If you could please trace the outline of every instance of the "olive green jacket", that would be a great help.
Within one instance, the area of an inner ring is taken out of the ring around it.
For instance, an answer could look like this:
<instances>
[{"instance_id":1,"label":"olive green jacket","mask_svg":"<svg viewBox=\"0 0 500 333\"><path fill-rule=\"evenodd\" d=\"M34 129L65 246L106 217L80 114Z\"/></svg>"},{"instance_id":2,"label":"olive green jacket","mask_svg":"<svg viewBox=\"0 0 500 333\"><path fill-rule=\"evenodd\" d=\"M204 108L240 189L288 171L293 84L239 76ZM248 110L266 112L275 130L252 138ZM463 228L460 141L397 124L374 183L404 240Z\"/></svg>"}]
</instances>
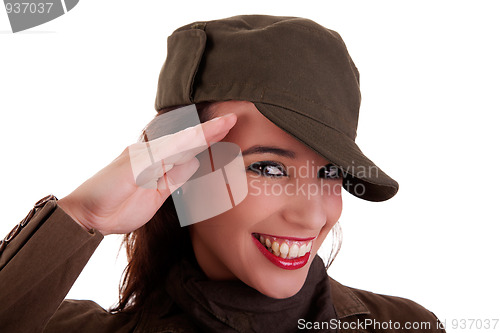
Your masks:
<instances>
[{"instance_id":1,"label":"olive green jacket","mask_svg":"<svg viewBox=\"0 0 500 333\"><path fill-rule=\"evenodd\" d=\"M77 224L57 205L57 201L53 199L42 202L0 243L0 333L19 332L79 332L88 333L105 332L122 333L197 332L190 319L182 313L170 314L168 302L160 305L152 304L150 309L135 314L121 313L111 314L92 301L63 300L103 237L99 232L87 232ZM405 332L445 332L435 315L411 300L390 296L380 295L369 292L346 287L331 278L330 283L331 298L338 318L336 322L322 323L332 329L339 326L338 332L391 332L402 331L408 324L414 329L404 329ZM298 321L297 330L308 331L321 323L310 323Z\"/></svg>"}]
</instances>

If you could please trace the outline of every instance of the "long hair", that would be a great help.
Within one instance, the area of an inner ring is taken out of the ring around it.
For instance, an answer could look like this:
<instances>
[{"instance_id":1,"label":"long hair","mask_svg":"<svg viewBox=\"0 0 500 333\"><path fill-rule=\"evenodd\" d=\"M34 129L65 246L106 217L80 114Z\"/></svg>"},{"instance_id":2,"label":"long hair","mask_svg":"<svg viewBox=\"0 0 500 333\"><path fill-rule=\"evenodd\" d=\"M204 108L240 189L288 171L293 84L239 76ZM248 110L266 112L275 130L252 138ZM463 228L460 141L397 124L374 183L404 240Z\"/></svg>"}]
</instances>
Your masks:
<instances>
[{"instance_id":1,"label":"long hair","mask_svg":"<svg viewBox=\"0 0 500 333\"><path fill-rule=\"evenodd\" d=\"M128 263L123 273L120 288L118 304L110 309L111 312L138 312L146 305L149 298L159 292L158 288L166 281L168 273L171 267L187 255L192 254L192 245L189 235L188 228L181 228L172 198L170 195L153 217L142 227L124 236L122 244L126 251ZM199 118L202 123L213 118L214 114L212 107L215 103L204 102L196 105ZM335 241L326 267L329 268L340 248L341 240L341 231L340 226L337 222L334 228L334 237ZM144 141L148 140L146 133L154 127L157 117L175 108L171 108L160 111L154 119L145 127L139 140Z\"/></svg>"},{"instance_id":2,"label":"long hair","mask_svg":"<svg viewBox=\"0 0 500 333\"><path fill-rule=\"evenodd\" d=\"M148 298L155 293L160 285L164 282L171 267L193 250L187 228L181 228L172 198L170 195L160 208L150 220L140 228L125 235L121 245L125 248L128 264L123 273L120 286L118 304L110 309L111 312L135 312L141 309L146 303ZM200 103L196 105L200 122L210 120L213 116L209 103ZM142 131L139 141L149 141L146 133L155 134L150 132L154 127L158 117L175 108L168 108L160 111L150 123Z\"/></svg>"}]
</instances>

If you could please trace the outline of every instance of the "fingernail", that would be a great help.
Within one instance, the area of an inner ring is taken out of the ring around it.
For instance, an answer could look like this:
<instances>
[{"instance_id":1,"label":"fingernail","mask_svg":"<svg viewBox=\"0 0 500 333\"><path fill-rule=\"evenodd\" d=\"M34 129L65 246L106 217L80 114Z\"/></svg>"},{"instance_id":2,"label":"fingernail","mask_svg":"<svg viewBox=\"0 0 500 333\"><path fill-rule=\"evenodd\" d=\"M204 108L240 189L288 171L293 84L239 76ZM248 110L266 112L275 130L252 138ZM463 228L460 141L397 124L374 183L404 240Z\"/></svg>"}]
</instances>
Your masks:
<instances>
[{"instance_id":1,"label":"fingernail","mask_svg":"<svg viewBox=\"0 0 500 333\"><path fill-rule=\"evenodd\" d=\"M235 114L233 113L229 113L225 115L221 118L229 117Z\"/></svg>"},{"instance_id":2,"label":"fingernail","mask_svg":"<svg viewBox=\"0 0 500 333\"><path fill-rule=\"evenodd\" d=\"M225 114L227 115L217 117L210 120L209 122L216 121L222 118L226 118L232 116L230 115L234 115L234 113L228 113L230 114Z\"/></svg>"},{"instance_id":3,"label":"fingernail","mask_svg":"<svg viewBox=\"0 0 500 333\"><path fill-rule=\"evenodd\" d=\"M206 122L212 122L220 119L223 117L217 117L215 118L214 118Z\"/></svg>"}]
</instances>

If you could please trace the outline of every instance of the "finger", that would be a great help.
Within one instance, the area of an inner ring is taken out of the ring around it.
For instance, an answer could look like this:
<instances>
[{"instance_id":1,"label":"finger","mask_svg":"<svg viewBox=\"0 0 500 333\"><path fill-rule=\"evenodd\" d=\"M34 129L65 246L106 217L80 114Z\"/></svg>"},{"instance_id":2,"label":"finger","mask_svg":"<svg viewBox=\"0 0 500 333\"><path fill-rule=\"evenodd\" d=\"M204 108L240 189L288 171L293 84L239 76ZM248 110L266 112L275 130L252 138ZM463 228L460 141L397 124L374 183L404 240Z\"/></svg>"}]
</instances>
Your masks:
<instances>
[{"instance_id":1,"label":"finger","mask_svg":"<svg viewBox=\"0 0 500 333\"><path fill-rule=\"evenodd\" d=\"M202 124L201 124L205 138L205 139L209 144L220 141L224 137L225 137L231 128L235 125L237 120L237 116L233 113L230 113L224 116L215 118Z\"/></svg>"},{"instance_id":2,"label":"finger","mask_svg":"<svg viewBox=\"0 0 500 333\"><path fill-rule=\"evenodd\" d=\"M197 155L208 147L206 146L197 147L174 155L169 156L162 160L154 162L151 162L151 157L147 154L147 150L142 147L134 148L131 145L130 150L130 161L136 185L143 188L157 188L157 180L176 165L182 165L195 158L196 154Z\"/></svg>"},{"instance_id":3,"label":"finger","mask_svg":"<svg viewBox=\"0 0 500 333\"><path fill-rule=\"evenodd\" d=\"M148 188L155 188L157 180L167 171L163 168L171 169L175 164L183 164L192 159L198 154L206 149L208 145L221 140L235 124L237 119L236 115L231 113L225 116L216 118L212 120L148 142L143 143L139 143L129 146L129 156L135 181L138 186Z\"/></svg>"},{"instance_id":4,"label":"finger","mask_svg":"<svg viewBox=\"0 0 500 333\"><path fill-rule=\"evenodd\" d=\"M231 128L235 125L237 118L233 112L225 116L215 118L200 125L202 129L205 139L203 145L182 151L175 155L168 157L162 160L168 164L182 164L193 158L200 153L205 150L211 145L219 141L225 137Z\"/></svg>"},{"instance_id":5,"label":"finger","mask_svg":"<svg viewBox=\"0 0 500 333\"><path fill-rule=\"evenodd\" d=\"M158 161L145 168L143 171L138 174L135 180L137 185L144 188L157 188L157 181L168 171L173 168L173 164L167 164L162 161Z\"/></svg>"},{"instance_id":6,"label":"finger","mask_svg":"<svg viewBox=\"0 0 500 333\"><path fill-rule=\"evenodd\" d=\"M235 114L232 113L225 116L216 118L204 123L186 129L170 135L164 136L149 142L150 151L154 161L169 159L167 163L175 163L175 159L171 158L176 156L183 157L187 160L193 157L208 147L212 143L220 141L226 135L236 122L237 118ZM189 158L182 154L186 152L190 153ZM200 146L203 149L199 150Z\"/></svg>"},{"instance_id":7,"label":"finger","mask_svg":"<svg viewBox=\"0 0 500 333\"><path fill-rule=\"evenodd\" d=\"M176 165L158 181L158 190L168 192L168 196L175 191L180 187L196 172L200 165L200 163L197 158L193 158L184 164Z\"/></svg>"}]
</instances>

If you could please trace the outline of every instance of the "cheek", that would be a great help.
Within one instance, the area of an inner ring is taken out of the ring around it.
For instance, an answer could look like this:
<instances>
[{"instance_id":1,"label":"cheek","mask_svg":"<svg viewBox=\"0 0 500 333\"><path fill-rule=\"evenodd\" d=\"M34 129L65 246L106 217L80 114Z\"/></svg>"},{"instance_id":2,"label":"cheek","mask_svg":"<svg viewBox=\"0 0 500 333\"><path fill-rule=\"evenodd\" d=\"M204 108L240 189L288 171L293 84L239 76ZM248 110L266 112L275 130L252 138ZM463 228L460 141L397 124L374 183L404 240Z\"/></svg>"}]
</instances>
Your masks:
<instances>
[{"instance_id":1,"label":"cheek","mask_svg":"<svg viewBox=\"0 0 500 333\"><path fill-rule=\"evenodd\" d=\"M342 184L340 181L337 185L336 183L335 186L338 190L328 195L323 196L324 204L326 212L327 220L325 225L322 229L318 238L318 242L315 246L316 250L317 251L331 230L339 220L341 216L343 207L343 202L341 192Z\"/></svg>"},{"instance_id":2,"label":"cheek","mask_svg":"<svg viewBox=\"0 0 500 333\"><path fill-rule=\"evenodd\" d=\"M263 221L267 218L276 213L286 204L287 197L283 192L284 184L277 181L270 181L257 178L253 176L247 176L248 193L244 200L237 206L228 212L228 214L244 217L251 220L251 224L256 224L260 221Z\"/></svg>"},{"instance_id":3,"label":"cheek","mask_svg":"<svg viewBox=\"0 0 500 333\"><path fill-rule=\"evenodd\" d=\"M205 249L215 256L219 257L224 261L226 260L228 251L236 253L244 252L243 246L250 240L251 232L255 232L255 225L264 220L272 213L273 204L263 196L253 196L249 194L245 199L235 207L221 214L214 217L192 225L190 227L193 244L195 243L202 244Z\"/></svg>"},{"instance_id":4,"label":"cheek","mask_svg":"<svg viewBox=\"0 0 500 333\"><path fill-rule=\"evenodd\" d=\"M340 195L336 195L331 201L331 207L330 207L328 215L333 227L333 226L340 218L342 213L343 207L343 203L342 196Z\"/></svg>"},{"instance_id":5,"label":"cheek","mask_svg":"<svg viewBox=\"0 0 500 333\"><path fill-rule=\"evenodd\" d=\"M235 276L242 280L251 274L252 269L246 266L250 254L254 252L256 256L261 256L257 251L253 251L255 246L252 237L252 233L260 230L262 225L266 225L271 217L283 203L284 197L257 195L249 190L247 197L238 205L222 214L190 226L192 244L200 265L209 276L217 278L229 278Z\"/></svg>"},{"instance_id":6,"label":"cheek","mask_svg":"<svg viewBox=\"0 0 500 333\"><path fill-rule=\"evenodd\" d=\"M342 192L343 187L342 186L342 180L336 180L329 185L327 195L324 195L325 205L329 222L332 223L332 226L338 221L341 215L343 207Z\"/></svg>"}]
</instances>

